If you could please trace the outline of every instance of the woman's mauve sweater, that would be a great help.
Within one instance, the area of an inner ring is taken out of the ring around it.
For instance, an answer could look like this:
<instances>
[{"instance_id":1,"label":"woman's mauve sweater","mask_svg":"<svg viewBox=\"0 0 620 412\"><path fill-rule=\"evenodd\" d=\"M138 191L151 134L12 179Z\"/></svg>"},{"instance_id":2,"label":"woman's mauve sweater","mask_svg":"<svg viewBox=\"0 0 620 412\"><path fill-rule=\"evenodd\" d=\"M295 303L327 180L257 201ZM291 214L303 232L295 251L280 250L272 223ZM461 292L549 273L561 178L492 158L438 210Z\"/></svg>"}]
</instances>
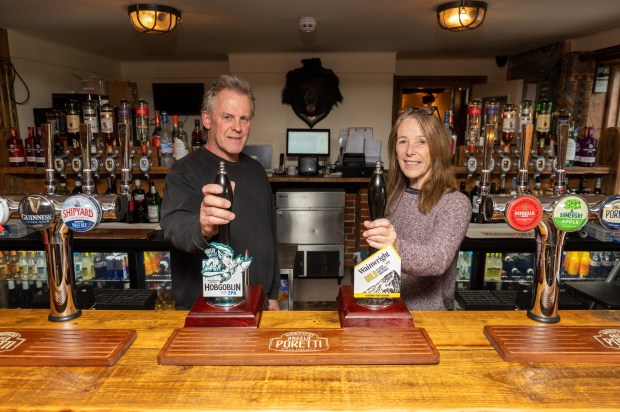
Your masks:
<instances>
[{"instance_id":1,"label":"woman's mauve sweater","mask_svg":"<svg viewBox=\"0 0 620 412\"><path fill-rule=\"evenodd\" d=\"M468 227L472 211L469 199L463 194L457 191L445 194L434 208L426 216L418 211L418 190L408 189L401 196L392 215L388 217L394 226L398 236L398 251L402 259L401 296L410 310L446 310L454 299L456 266L459 249Z\"/></svg>"}]
</instances>

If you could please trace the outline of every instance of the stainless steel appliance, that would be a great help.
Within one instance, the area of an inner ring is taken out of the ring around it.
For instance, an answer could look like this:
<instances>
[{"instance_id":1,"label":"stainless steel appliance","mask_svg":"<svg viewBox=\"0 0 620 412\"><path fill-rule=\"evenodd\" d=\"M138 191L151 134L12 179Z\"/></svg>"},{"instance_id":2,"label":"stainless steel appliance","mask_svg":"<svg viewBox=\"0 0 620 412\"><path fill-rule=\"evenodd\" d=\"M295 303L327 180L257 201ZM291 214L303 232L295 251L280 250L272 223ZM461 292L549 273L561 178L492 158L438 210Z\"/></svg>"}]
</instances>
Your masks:
<instances>
[{"instance_id":1,"label":"stainless steel appliance","mask_svg":"<svg viewBox=\"0 0 620 412\"><path fill-rule=\"evenodd\" d=\"M293 271L294 276L303 277L342 277L344 266L344 218L345 194L343 190L290 190L276 192L278 243L289 243L298 245Z\"/></svg>"}]
</instances>

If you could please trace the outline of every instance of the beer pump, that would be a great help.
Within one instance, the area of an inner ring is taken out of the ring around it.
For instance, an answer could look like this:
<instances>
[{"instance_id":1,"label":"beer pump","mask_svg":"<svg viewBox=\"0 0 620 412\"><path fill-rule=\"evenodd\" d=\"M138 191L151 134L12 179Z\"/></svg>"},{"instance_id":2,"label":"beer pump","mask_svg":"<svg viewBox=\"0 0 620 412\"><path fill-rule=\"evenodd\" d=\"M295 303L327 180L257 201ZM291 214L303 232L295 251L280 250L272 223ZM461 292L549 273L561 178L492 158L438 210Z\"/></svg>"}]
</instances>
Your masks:
<instances>
[{"instance_id":1,"label":"beer pump","mask_svg":"<svg viewBox=\"0 0 620 412\"><path fill-rule=\"evenodd\" d=\"M561 265L566 233L580 230L588 221L597 219L605 227L614 230L620 229L620 225L612 221L614 213L603 213L610 209L620 209L620 201L618 196L588 195L580 196L566 195L566 172L564 168L566 147L569 128L569 124L559 124L557 140L557 179L554 185L552 195L534 196L528 194L528 165L532 141L533 127L530 123L523 126L520 151L517 196L488 194L488 159L486 151L491 143L485 141L485 152L483 170L480 183L480 212L479 221L485 223L506 221L516 231L526 231L534 229L536 242L535 265L535 273L531 290L531 303L526 315L533 320L545 323L557 323L561 319L557 312L559 300ZM487 133L485 138L490 139L494 133Z\"/></svg>"},{"instance_id":2,"label":"beer pump","mask_svg":"<svg viewBox=\"0 0 620 412\"><path fill-rule=\"evenodd\" d=\"M46 143L45 194L9 195L0 197L0 225L5 225L9 218L20 218L27 227L37 230L41 233L46 253L50 304L51 311L48 317L49 321L60 322L75 319L81 315L81 310L75 305L75 276L73 263L72 242L74 231L85 232L94 228L103 220L116 221L122 217L122 197L111 195L94 197L90 194L94 192L94 185L90 168L90 150L83 151L84 161L83 177L85 194L75 195L57 195L54 174L53 133L51 124L43 124L41 128ZM92 137L89 124L80 128L80 138L82 147L89 147Z\"/></svg>"}]
</instances>

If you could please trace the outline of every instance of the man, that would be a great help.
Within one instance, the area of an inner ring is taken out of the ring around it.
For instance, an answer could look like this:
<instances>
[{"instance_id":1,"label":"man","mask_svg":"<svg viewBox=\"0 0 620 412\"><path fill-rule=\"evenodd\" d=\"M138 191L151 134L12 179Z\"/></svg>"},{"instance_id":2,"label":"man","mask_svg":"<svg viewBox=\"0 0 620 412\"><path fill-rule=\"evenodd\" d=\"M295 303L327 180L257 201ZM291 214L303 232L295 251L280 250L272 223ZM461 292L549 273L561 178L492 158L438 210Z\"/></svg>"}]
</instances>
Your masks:
<instances>
[{"instance_id":1,"label":"man","mask_svg":"<svg viewBox=\"0 0 620 412\"><path fill-rule=\"evenodd\" d=\"M230 223L231 245L236 254L245 254L246 250L253 260L249 270L251 284L259 284L265 292L270 310L278 310L277 298L280 280L276 246L277 240L274 209L270 184L262 166L259 162L241 152L248 140L251 120L254 114L254 96L249 84L235 75L222 75L204 96L202 108L202 123L208 131L206 144L176 162L166 177L160 224L167 242L171 245L172 281L177 308L189 309L202 294L201 261L205 256L204 251L212 240L218 242L218 227ZM222 187L214 183L220 161L224 161L234 192L231 211L231 202L218 196L222 193Z\"/></svg>"}]
</instances>

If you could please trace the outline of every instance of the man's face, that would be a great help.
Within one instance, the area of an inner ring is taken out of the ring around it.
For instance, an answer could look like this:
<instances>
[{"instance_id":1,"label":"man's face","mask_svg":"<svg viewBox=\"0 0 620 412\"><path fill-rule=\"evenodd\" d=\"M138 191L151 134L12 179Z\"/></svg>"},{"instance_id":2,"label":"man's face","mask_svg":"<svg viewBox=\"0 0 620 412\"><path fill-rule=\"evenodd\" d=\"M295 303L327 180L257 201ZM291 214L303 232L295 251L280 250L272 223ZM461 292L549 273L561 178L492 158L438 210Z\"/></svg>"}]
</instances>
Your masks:
<instances>
[{"instance_id":1,"label":"man's face","mask_svg":"<svg viewBox=\"0 0 620 412\"><path fill-rule=\"evenodd\" d=\"M205 112L202 113L203 124L208 130L208 137L206 146L211 152L224 159L233 162L238 161L240 153L244 147L248 139L250 130L250 125L252 114L252 105L249 97L232 90L226 89L219 92L215 100L214 108L212 115Z\"/></svg>"}]
</instances>

